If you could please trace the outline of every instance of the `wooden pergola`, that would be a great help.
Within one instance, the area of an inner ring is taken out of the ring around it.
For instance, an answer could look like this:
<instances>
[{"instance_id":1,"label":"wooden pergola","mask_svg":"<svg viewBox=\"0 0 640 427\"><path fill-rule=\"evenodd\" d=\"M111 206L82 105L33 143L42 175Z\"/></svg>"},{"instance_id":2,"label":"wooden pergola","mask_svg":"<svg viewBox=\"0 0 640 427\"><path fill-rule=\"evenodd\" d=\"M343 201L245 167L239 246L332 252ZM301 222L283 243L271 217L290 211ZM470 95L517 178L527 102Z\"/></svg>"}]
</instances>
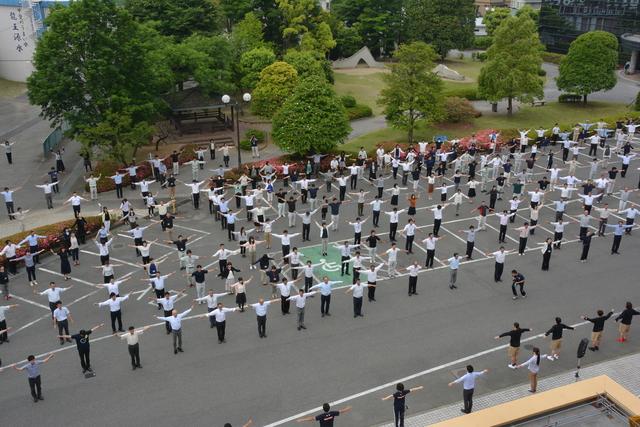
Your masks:
<instances>
[{"instance_id":1,"label":"wooden pergola","mask_svg":"<svg viewBox=\"0 0 640 427\"><path fill-rule=\"evenodd\" d=\"M199 87L193 87L181 91L168 94L164 98L171 110L170 120L180 135L195 133L214 132L229 129L233 129L234 119L233 115L229 118L224 112L227 107L221 100L221 96L215 95L210 96L203 93Z\"/></svg>"}]
</instances>

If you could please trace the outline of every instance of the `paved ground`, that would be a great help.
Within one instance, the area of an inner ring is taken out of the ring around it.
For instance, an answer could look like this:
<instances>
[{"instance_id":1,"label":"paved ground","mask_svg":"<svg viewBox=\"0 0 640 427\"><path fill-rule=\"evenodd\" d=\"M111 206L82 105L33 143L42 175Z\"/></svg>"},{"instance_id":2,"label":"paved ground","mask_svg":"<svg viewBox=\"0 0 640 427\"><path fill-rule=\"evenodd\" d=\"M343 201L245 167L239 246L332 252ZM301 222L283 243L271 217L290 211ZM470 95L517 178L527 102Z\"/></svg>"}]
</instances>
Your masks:
<instances>
[{"instance_id":1,"label":"paved ground","mask_svg":"<svg viewBox=\"0 0 640 427\"><path fill-rule=\"evenodd\" d=\"M474 260L462 264L457 291L447 289L448 269L440 261L436 269L420 274L418 297L406 297L407 277L380 281L376 303L364 303L365 318L352 319L351 299L339 285L334 292L331 317L320 318L318 298L310 301L307 313L308 331L297 332L293 316L281 316L277 306L270 309L267 340L256 337L254 313L231 313L228 319L227 343L219 345L205 318L192 318L184 324L185 353L174 356L154 306L148 302L149 288L123 230L117 229L112 259L119 264L115 274L132 278L122 286L122 292L135 292L123 309L124 325L155 325L141 338L142 371L131 372L125 344L111 337L108 325L94 334L91 359L98 376L85 380L72 345L59 346L49 319L46 298L32 293L22 272L10 282L20 308L8 312L8 324L13 327L11 343L0 346L4 366L23 360L27 354L43 354L54 350L57 356L42 370L46 402L34 404L30 401L25 376L8 369L3 372L0 402L4 418L13 425L86 425L88 416L94 425L168 424L221 425L227 420L237 426L252 416L257 426L281 426L329 401L354 406L353 412L340 418L340 426L378 425L391 419L390 405L379 401L400 378L410 386L423 383L427 390L411 397L410 412L415 413L459 401L459 391L445 386L469 362L493 372L482 385L482 394L523 383L525 374L506 369L505 341L495 342L491 337L506 330L516 320L540 334L550 327L554 317L560 314L567 323L579 325L575 332L567 332L562 359L545 367L545 375L566 371L575 364L572 355L579 340L590 332L578 316L603 308L621 308L627 299L638 301L634 262L638 254L637 235L623 238L621 256L609 256L611 236L593 240L589 264L578 263L577 226L569 226L566 235L570 242L554 253L550 272L540 272L541 257L537 244L550 235L546 223L529 240L526 256L508 256L506 270L517 268L527 276L528 299L512 301L508 281L496 285L492 279L493 261L483 255L497 249L497 218L491 217L489 230L478 235ZM73 270L72 289L62 295L77 322L71 326L74 331L108 321L108 312L91 304L107 298L106 291L95 286L101 280L95 246L83 246L81 265ZM195 213L188 205L180 208L177 231L195 236L190 247L213 272L218 263L210 257L220 241L226 243L226 236L203 208ZM448 210L442 229L446 238L440 242L436 256L443 261L455 251L464 252L464 242L457 231L476 223L469 212L481 198L457 218ZM608 325L601 351L588 356L591 363L635 352L639 349L637 333L623 346L614 341L614 324ZM247 287L250 302L269 295L269 289L260 286L257 271L249 270L246 259L236 256L234 260L243 277L256 277ZM62 282L56 259L48 258L39 267L40 290L51 280ZM339 232L330 235L336 243L352 236L352 229L344 222L356 216L354 202L343 207ZM417 219L423 239L434 219L426 208L432 205L422 188ZM152 249L152 257L168 257L160 267L164 274L177 269L173 247L159 244ZM412 256L400 256L401 269L415 259L423 264L426 253L419 247ZM313 230L310 245L293 239L303 253L316 251L317 230ZM177 273L168 280L170 289L182 289L186 280ZM634 171L616 185L635 187L639 175ZM209 274L208 286L219 292L223 289L222 281ZM156 224L146 232L146 239L164 238ZM190 289L188 296L177 303L178 310L187 309L195 292ZM507 248L514 249L517 235L510 226ZM126 189L126 194L142 212L138 194ZM540 217L544 222L552 219L553 211L545 206ZM547 347L549 341L538 337L526 344ZM91 415L78 417L74 407L91 409ZM385 241L388 223L383 217L379 231ZM516 223L520 226L529 213L522 208ZM574 201L567 214L574 216L581 210ZM275 233L285 229L285 219L275 223ZM204 314L206 308L199 306L190 315ZM328 274L335 275L335 265L327 265ZM233 297L224 297L225 304L233 306ZM360 185L369 192L369 184L363 180Z\"/></svg>"}]
</instances>

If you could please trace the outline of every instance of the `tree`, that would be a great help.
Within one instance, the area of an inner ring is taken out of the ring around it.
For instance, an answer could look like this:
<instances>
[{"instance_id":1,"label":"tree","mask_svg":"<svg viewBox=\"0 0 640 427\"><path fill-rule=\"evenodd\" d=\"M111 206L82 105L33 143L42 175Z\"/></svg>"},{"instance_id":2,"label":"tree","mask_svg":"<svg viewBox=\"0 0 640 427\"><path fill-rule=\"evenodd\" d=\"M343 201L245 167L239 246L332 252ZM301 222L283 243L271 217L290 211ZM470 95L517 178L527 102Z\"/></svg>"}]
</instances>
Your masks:
<instances>
[{"instance_id":1,"label":"tree","mask_svg":"<svg viewBox=\"0 0 640 427\"><path fill-rule=\"evenodd\" d=\"M139 147L149 142L154 130L147 122L141 122L135 123L131 113L126 111L109 111L105 114L103 119L94 125L86 128L78 136L78 140L86 147L93 145L97 145L112 158L124 164L128 163L128 160L135 156Z\"/></svg>"},{"instance_id":2,"label":"tree","mask_svg":"<svg viewBox=\"0 0 640 427\"><path fill-rule=\"evenodd\" d=\"M213 34L219 30L219 14L215 2L211 0L125 0L125 6L136 19L141 22L154 21L157 25L157 29L162 35L175 37L178 41L196 33Z\"/></svg>"},{"instance_id":3,"label":"tree","mask_svg":"<svg viewBox=\"0 0 640 427\"><path fill-rule=\"evenodd\" d=\"M250 12L245 15L243 19L234 26L231 33L231 43L238 58L244 53L252 49L260 47L264 45L263 34L263 24L253 12Z\"/></svg>"},{"instance_id":4,"label":"tree","mask_svg":"<svg viewBox=\"0 0 640 427\"><path fill-rule=\"evenodd\" d=\"M346 35L339 35L340 29L338 23L351 27L359 34L361 40L353 41L355 46L350 49L351 53L343 52L337 56L349 56L365 45L371 50L374 55L378 56L385 52L392 52L401 40L403 9L403 0L332 0L331 5L331 14L337 18L337 23L332 27L337 40ZM338 48L342 49L344 40L338 40ZM352 37L349 33L345 36Z\"/></svg>"},{"instance_id":5,"label":"tree","mask_svg":"<svg viewBox=\"0 0 640 427\"><path fill-rule=\"evenodd\" d=\"M479 94L493 103L505 98L508 98L508 115L512 114L513 109L512 103L514 98L524 102L529 102L535 97L539 98L543 97L543 81L539 74L542 62L541 53L543 49L538 36L535 23L526 14L519 17L509 17L496 29L493 39L493 43L487 51L487 60L481 71L479 79Z\"/></svg>"},{"instance_id":6,"label":"tree","mask_svg":"<svg viewBox=\"0 0 640 427\"><path fill-rule=\"evenodd\" d=\"M540 14L540 10L535 10L529 5L525 5L516 11L516 16L521 17L519 16L525 15L532 19L536 25L537 27L539 20Z\"/></svg>"},{"instance_id":7,"label":"tree","mask_svg":"<svg viewBox=\"0 0 640 427\"><path fill-rule=\"evenodd\" d=\"M583 102L587 104L587 96L594 92L613 89L617 82L615 71L618 63L618 41L615 35L604 31L591 31L581 35L572 42L567 54L560 62L557 83L558 89L583 96Z\"/></svg>"},{"instance_id":8,"label":"tree","mask_svg":"<svg viewBox=\"0 0 640 427\"><path fill-rule=\"evenodd\" d=\"M198 82L201 88L210 95L218 94L235 90L232 66L234 59L229 41L225 36L221 35L210 36L195 34L184 40L183 44L194 51L205 55L204 60L196 64L193 74L193 78Z\"/></svg>"},{"instance_id":9,"label":"tree","mask_svg":"<svg viewBox=\"0 0 640 427\"><path fill-rule=\"evenodd\" d=\"M391 65L391 73L385 74L383 78L386 85L382 91L378 103L384 105L385 118L396 128L406 130L408 134L408 142L413 142L414 129L419 122L429 123L438 120L442 114L442 81L432 71L437 55L432 47L422 42L412 42L414 43L401 45L394 55L395 62Z\"/></svg>"},{"instance_id":10,"label":"tree","mask_svg":"<svg viewBox=\"0 0 640 427\"><path fill-rule=\"evenodd\" d=\"M344 107L331 86L323 78L312 77L302 81L276 114L273 119L273 137L275 142L283 151L293 153L307 153L311 151L323 153L329 152L339 143L343 142L351 130Z\"/></svg>"},{"instance_id":11,"label":"tree","mask_svg":"<svg viewBox=\"0 0 640 427\"><path fill-rule=\"evenodd\" d=\"M483 18L483 22L486 28L487 34L492 37L495 31L505 19L511 16L511 12L509 8L503 7L498 7L487 11Z\"/></svg>"},{"instance_id":12,"label":"tree","mask_svg":"<svg viewBox=\"0 0 640 427\"><path fill-rule=\"evenodd\" d=\"M293 92L298 83L298 74L294 67L282 61L271 64L260 72L260 79L254 90L253 95L252 110L256 114L270 118L277 112L286 100Z\"/></svg>"},{"instance_id":13,"label":"tree","mask_svg":"<svg viewBox=\"0 0 640 427\"><path fill-rule=\"evenodd\" d=\"M117 133L121 135L132 135L130 140L142 141L148 121L156 117L162 105L158 95L169 89L170 74L166 66L156 61L162 56L153 51L151 29L140 27L126 10L117 7L113 1L103 0L86 0L71 3L66 7L54 8L46 21L48 28L37 45L34 57L35 70L28 80L29 98L31 103L41 107L43 116L58 125L65 121L71 126L66 135L79 139L85 143L102 147L107 155L119 156L106 130L108 126L117 126Z\"/></svg>"},{"instance_id":14,"label":"tree","mask_svg":"<svg viewBox=\"0 0 640 427\"><path fill-rule=\"evenodd\" d=\"M283 19L283 26L282 35L285 42L285 47L293 47L298 45L302 37L307 33L313 30L315 24L314 20L316 20L320 13L320 8L319 3L315 0L275 0L282 13Z\"/></svg>"},{"instance_id":15,"label":"tree","mask_svg":"<svg viewBox=\"0 0 640 427\"><path fill-rule=\"evenodd\" d=\"M220 8L225 18L226 23L227 31L231 31L234 24L235 24L244 18L246 13L251 12L252 8L252 0L220 0L219 2Z\"/></svg>"},{"instance_id":16,"label":"tree","mask_svg":"<svg viewBox=\"0 0 640 427\"><path fill-rule=\"evenodd\" d=\"M466 48L473 44L475 21L475 8L473 0L405 0L407 36L412 40L419 40L433 45L437 52L443 60L449 50Z\"/></svg>"},{"instance_id":17,"label":"tree","mask_svg":"<svg viewBox=\"0 0 640 427\"><path fill-rule=\"evenodd\" d=\"M263 33L265 42L272 44L275 50L280 49L283 43L282 39L281 24L283 20L282 13L275 0L253 0L253 12L262 24Z\"/></svg>"},{"instance_id":18,"label":"tree","mask_svg":"<svg viewBox=\"0 0 640 427\"><path fill-rule=\"evenodd\" d=\"M326 77L321 63L312 51L298 51L291 48L283 58L283 61L291 65L296 69L298 76L301 80L314 76L325 79Z\"/></svg>"},{"instance_id":19,"label":"tree","mask_svg":"<svg viewBox=\"0 0 640 427\"><path fill-rule=\"evenodd\" d=\"M336 41L336 46L331 53L331 57L336 58L342 58L351 56L361 48L362 48L364 42L358 31L355 27L347 27L341 22L337 22L335 33Z\"/></svg>"},{"instance_id":20,"label":"tree","mask_svg":"<svg viewBox=\"0 0 640 427\"><path fill-rule=\"evenodd\" d=\"M276 56L272 50L265 47L258 47L244 53L241 58L240 62L240 66L243 76L241 82L241 89L250 91L254 89L260 78L260 74L262 70L276 61Z\"/></svg>"}]
</instances>

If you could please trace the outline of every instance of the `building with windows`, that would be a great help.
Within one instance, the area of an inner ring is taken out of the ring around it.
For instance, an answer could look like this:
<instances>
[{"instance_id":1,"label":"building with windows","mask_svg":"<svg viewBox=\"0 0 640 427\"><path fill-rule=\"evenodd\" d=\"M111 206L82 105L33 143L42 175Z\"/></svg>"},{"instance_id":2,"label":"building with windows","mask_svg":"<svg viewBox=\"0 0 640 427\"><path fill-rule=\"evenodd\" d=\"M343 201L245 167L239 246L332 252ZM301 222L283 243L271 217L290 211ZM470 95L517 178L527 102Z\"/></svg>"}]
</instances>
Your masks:
<instances>
[{"instance_id":1,"label":"building with windows","mask_svg":"<svg viewBox=\"0 0 640 427\"><path fill-rule=\"evenodd\" d=\"M510 5L512 10L518 10L526 6L528 6L535 10L540 10L542 4L542 0L511 0L511 5Z\"/></svg>"},{"instance_id":2,"label":"building with windows","mask_svg":"<svg viewBox=\"0 0 640 427\"><path fill-rule=\"evenodd\" d=\"M628 33L636 34L640 33L640 0L543 0L540 13L539 32L542 43L546 45L548 50L563 53L567 51L571 42L582 33L595 30L609 31L619 37ZM628 49L632 43L625 43L624 39L620 39L623 50L622 60L632 53Z\"/></svg>"},{"instance_id":3,"label":"building with windows","mask_svg":"<svg viewBox=\"0 0 640 427\"><path fill-rule=\"evenodd\" d=\"M486 12L493 8L502 7L509 7L509 0L475 0L474 4L476 8L476 16L484 16Z\"/></svg>"}]
</instances>

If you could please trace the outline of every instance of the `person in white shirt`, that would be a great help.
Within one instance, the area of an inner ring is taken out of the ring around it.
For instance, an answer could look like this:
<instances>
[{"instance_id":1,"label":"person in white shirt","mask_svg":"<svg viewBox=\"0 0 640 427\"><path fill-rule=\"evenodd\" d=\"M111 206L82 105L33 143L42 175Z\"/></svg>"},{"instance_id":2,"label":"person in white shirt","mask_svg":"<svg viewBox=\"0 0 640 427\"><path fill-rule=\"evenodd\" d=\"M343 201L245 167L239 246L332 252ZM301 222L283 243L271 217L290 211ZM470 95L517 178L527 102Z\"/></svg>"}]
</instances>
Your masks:
<instances>
[{"instance_id":1,"label":"person in white shirt","mask_svg":"<svg viewBox=\"0 0 640 427\"><path fill-rule=\"evenodd\" d=\"M177 310L173 309L170 316L156 316L157 319L168 322L171 328L171 331L173 335L173 344L174 354L177 354L179 352L183 352L182 345L182 319L190 313L194 307L195 303L190 306L190 308L179 314L178 314Z\"/></svg>"},{"instance_id":2,"label":"person in white shirt","mask_svg":"<svg viewBox=\"0 0 640 427\"><path fill-rule=\"evenodd\" d=\"M275 284L276 289L279 291L281 299L281 311L283 316L289 314L290 305L290 301L288 299L291 295L292 291L297 293L298 289L294 284L303 278L298 278L297 280L289 281L284 276L281 283ZM311 275L309 280L312 284L313 277L313 267L311 267L311 261L308 261L306 266L304 268L310 267L311 271ZM311 284L307 285L306 269L305 272L305 292L307 292L311 286Z\"/></svg>"},{"instance_id":3,"label":"person in white shirt","mask_svg":"<svg viewBox=\"0 0 640 427\"><path fill-rule=\"evenodd\" d=\"M470 198L463 194L461 189L457 189L453 196L449 198L449 201L453 200L453 204L455 205L456 209L456 216L459 216L459 209L463 201L464 198L468 199Z\"/></svg>"},{"instance_id":4,"label":"person in white shirt","mask_svg":"<svg viewBox=\"0 0 640 427\"><path fill-rule=\"evenodd\" d=\"M334 247L340 251L341 257L341 276L345 276L345 269L346 271L346 275L349 275L349 262L351 258L351 252L352 250L360 247L360 244L349 245L348 241L345 240L343 245L334 245Z\"/></svg>"},{"instance_id":5,"label":"person in white shirt","mask_svg":"<svg viewBox=\"0 0 640 427\"><path fill-rule=\"evenodd\" d=\"M384 267L384 263L382 263L377 266L373 264L370 265L369 269L363 270L363 274L367 274L367 283L370 285L377 285L378 272ZM368 302L376 302L375 295L376 286L368 286Z\"/></svg>"},{"instance_id":6,"label":"person in white shirt","mask_svg":"<svg viewBox=\"0 0 640 427\"><path fill-rule=\"evenodd\" d=\"M365 317L362 313L362 306L364 290L366 288L372 287L376 287L376 285L368 284L361 284L360 279L357 279L355 283L347 289L346 294L353 293L353 304L354 318L359 317Z\"/></svg>"},{"instance_id":7,"label":"person in white shirt","mask_svg":"<svg viewBox=\"0 0 640 427\"><path fill-rule=\"evenodd\" d=\"M201 304L201 303L206 302L207 306L207 312L209 313L216 309L218 303L218 299L224 296L231 295L230 293L226 292L220 293L216 293L210 288L208 295L192 300ZM210 328L215 328L215 317L209 317L210 323Z\"/></svg>"},{"instance_id":8,"label":"person in white shirt","mask_svg":"<svg viewBox=\"0 0 640 427\"><path fill-rule=\"evenodd\" d=\"M221 273L226 270L228 262L228 257L239 254L242 251L239 249L234 251L225 249L224 244L220 244L218 250L211 256L214 258L218 257L220 274Z\"/></svg>"},{"instance_id":9,"label":"person in white shirt","mask_svg":"<svg viewBox=\"0 0 640 427\"><path fill-rule=\"evenodd\" d=\"M507 255L512 252L512 250L506 251L502 245L498 251L489 254L495 258L494 279L495 282L502 282L501 278L503 273L505 260Z\"/></svg>"},{"instance_id":10,"label":"person in white shirt","mask_svg":"<svg viewBox=\"0 0 640 427\"><path fill-rule=\"evenodd\" d=\"M101 174L97 177L95 177L91 174L88 179L86 177L85 182L87 182L89 187L90 193L90 199L92 200L96 200L97 198L97 184L100 178L101 178Z\"/></svg>"},{"instance_id":11,"label":"person in white shirt","mask_svg":"<svg viewBox=\"0 0 640 427\"><path fill-rule=\"evenodd\" d=\"M139 336L152 326L146 326L138 330L135 329L133 325L128 328L128 332L119 335L121 340L126 340L128 347L128 351L131 358L132 370L136 370L138 368L142 368L140 363L139 346Z\"/></svg>"},{"instance_id":12,"label":"person in white shirt","mask_svg":"<svg viewBox=\"0 0 640 427\"><path fill-rule=\"evenodd\" d=\"M392 247L383 253L388 255L387 265L389 277L393 278L398 274L397 267L397 259L398 253L402 251L397 248L396 244L392 243ZM407 252L406 250L403 252Z\"/></svg>"},{"instance_id":13,"label":"person in white shirt","mask_svg":"<svg viewBox=\"0 0 640 427\"><path fill-rule=\"evenodd\" d=\"M409 278L408 295L410 296L414 295L418 295L417 290L417 284L418 274L421 269L422 268L418 265L418 261L414 260L413 264L407 267L406 269L409 273Z\"/></svg>"},{"instance_id":14,"label":"person in white shirt","mask_svg":"<svg viewBox=\"0 0 640 427\"><path fill-rule=\"evenodd\" d=\"M409 221L404 227L400 233L406 239L404 247L405 251L409 254L413 254L413 241L416 236L416 229L418 228L413 220L413 218L409 218Z\"/></svg>"},{"instance_id":15,"label":"person in white shirt","mask_svg":"<svg viewBox=\"0 0 640 427\"><path fill-rule=\"evenodd\" d=\"M463 400L464 408L461 409L461 412L468 414L472 411L474 388L475 390L475 383L477 378L485 374L490 370L486 369L479 372L475 372L472 365L467 365L466 369L467 373L464 375L453 381L448 384L449 388L458 383L463 383Z\"/></svg>"},{"instance_id":16,"label":"person in white shirt","mask_svg":"<svg viewBox=\"0 0 640 427\"><path fill-rule=\"evenodd\" d=\"M47 209L53 209L52 197L52 193L53 189L59 182L60 181L54 181L56 182L49 183L45 181L44 184L40 185L35 185L36 187L41 188L43 189L45 198L47 205Z\"/></svg>"},{"instance_id":17,"label":"person in white shirt","mask_svg":"<svg viewBox=\"0 0 640 427\"><path fill-rule=\"evenodd\" d=\"M55 282L49 282L49 288L39 293L39 295L47 295L48 300L50 309L52 314L52 319L55 325L55 320L53 317L53 313L57 307L57 303L61 301L61 293L70 289L73 288L73 284L65 288L56 286Z\"/></svg>"},{"instance_id":18,"label":"person in white shirt","mask_svg":"<svg viewBox=\"0 0 640 427\"><path fill-rule=\"evenodd\" d=\"M399 215L405 211L405 209L399 210L394 206L393 211L384 212L387 215L389 215L389 224L390 228L389 235L390 241L394 242L397 230L399 219Z\"/></svg>"},{"instance_id":19,"label":"person in white shirt","mask_svg":"<svg viewBox=\"0 0 640 427\"><path fill-rule=\"evenodd\" d=\"M68 336L69 334L69 322L74 322L70 312L68 308L63 306L60 300L56 302L56 308L53 313L54 326L57 326L58 330L58 336L60 340L60 345L64 345L65 338L67 342L71 342L71 337L64 338L63 335Z\"/></svg>"},{"instance_id":20,"label":"person in white shirt","mask_svg":"<svg viewBox=\"0 0 640 427\"><path fill-rule=\"evenodd\" d=\"M223 303L219 302L218 301L217 308L210 312L206 314L206 316L215 318L215 322L217 331L218 341L219 344L226 342L225 336L226 330L226 313L235 312L240 310L236 308L228 308L224 307Z\"/></svg>"},{"instance_id":21,"label":"person in white shirt","mask_svg":"<svg viewBox=\"0 0 640 427\"><path fill-rule=\"evenodd\" d=\"M298 324L297 328L299 332L302 329L307 329L304 323L304 318L306 303L306 298L314 296L317 292L315 291L305 292L301 288L298 292L298 295L293 295L287 298L288 301L294 301L296 305L297 311L297 320Z\"/></svg>"},{"instance_id":22,"label":"person in white shirt","mask_svg":"<svg viewBox=\"0 0 640 427\"><path fill-rule=\"evenodd\" d=\"M4 256L8 263L8 272L14 275L18 272L17 271L16 263L10 261L17 258L17 250L21 245L17 245L10 240L6 240L4 248L0 252L0 256Z\"/></svg>"},{"instance_id":23,"label":"person in white shirt","mask_svg":"<svg viewBox=\"0 0 640 427\"><path fill-rule=\"evenodd\" d=\"M7 210L10 221L15 219L14 210L14 206L13 193L17 191L23 187L22 186L11 189L8 187L4 187L4 190L0 193L3 196Z\"/></svg>"},{"instance_id":24,"label":"person in white shirt","mask_svg":"<svg viewBox=\"0 0 640 427\"><path fill-rule=\"evenodd\" d=\"M302 233L298 233L288 234L288 230L284 230L282 234L272 233L272 236L281 239L281 247L282 251L283 261L286 265L289 261L285 258L289 254L290 250L291 239L301 234Z\"/></svg>"},{"instance_id":25,"label":"person in white shirt","mask_svg":"<svg viewBox=\"0 0 640 427\"><path fill-rule=\"evenodd\" d=\"M541 360L546 359L548 355L540 355L540 351L538 347L532 348L533 354L527 361L519 365L516 365L516 368L528 367L527 368L529 371L530 387L529 392L534 393L537 391L537 376L540 368L540 364Z\"/></svg>"},{"instance_id":26,"label":"person in white shirt","mask_svg":"<svg viewBox=\"0 0 640 427\"><path fill-rule=\"evenodd\" d=\"M124 332L122 325L121 307L121 303L129 298L130 294L128 294L123 297L118 297L116 293L112 292L109 299L103 302L94 304L99 307L109 306L111 323L113 334L115 334L118 332ZM116 320L118 324L118 328L116 332Z\"/></svg>"},{"instance_id":27,"label":"person in white shirt","mask_svg":"<svg viewBox=\"0 0 640 427\"><path fill-rule=\"evenodd\" d=\"M255 310L257 318L258 332L260 338L266 338L266 318L268 307L271 303L279 301L276 299L266 301L262 298L260 298L257 303L249 304L250 307Z\"/></svg>"},{"instance_id":28,"label":"person in white shirt","mask_svg":"<svg viewBox=\"0 0 640 427\"><path fill-rule=\"evenodd\" d=\"M73 192L72 196L66 201L62 204L65 205L68 203L71 203L75 219L76 218L78 218L80 214L81 210L81 201L83 200L87 201L88 200L80 196L75 192Z\"/></svg>"}]
</instances>

